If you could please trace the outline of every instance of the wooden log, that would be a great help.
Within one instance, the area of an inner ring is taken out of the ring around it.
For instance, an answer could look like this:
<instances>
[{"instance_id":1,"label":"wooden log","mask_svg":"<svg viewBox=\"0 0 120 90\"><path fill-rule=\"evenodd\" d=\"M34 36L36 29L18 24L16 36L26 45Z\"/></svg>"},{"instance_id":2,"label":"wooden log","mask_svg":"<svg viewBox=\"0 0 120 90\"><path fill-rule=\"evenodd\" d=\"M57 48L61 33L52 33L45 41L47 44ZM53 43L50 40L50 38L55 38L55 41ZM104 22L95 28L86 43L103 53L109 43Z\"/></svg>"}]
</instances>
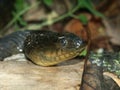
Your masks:
<instances>
[{"instance_id":1,"label":"wooden log","mask_svg":"<svg viewBox=\"0 0 120 90\"><path fill-rule=\"evenodd\" d=\"M38 66L30 62L26 61L6 61L0 62L0 90L79 90L82 76L83 70L83 68L84 62L78 59L74 59L62 63L55 66L50 67L46 67Z\"/></svg>"}]
</instances>

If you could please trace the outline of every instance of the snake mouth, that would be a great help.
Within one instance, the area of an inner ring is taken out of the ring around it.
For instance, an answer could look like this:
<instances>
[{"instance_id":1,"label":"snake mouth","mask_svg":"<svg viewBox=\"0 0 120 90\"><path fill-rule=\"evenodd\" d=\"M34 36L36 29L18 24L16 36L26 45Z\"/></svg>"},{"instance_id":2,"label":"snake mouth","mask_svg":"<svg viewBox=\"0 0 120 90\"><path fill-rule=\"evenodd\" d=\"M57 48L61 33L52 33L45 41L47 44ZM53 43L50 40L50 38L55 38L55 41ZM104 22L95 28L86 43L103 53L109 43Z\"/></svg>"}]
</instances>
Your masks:
<instances>
[{"instance_id":1,"label":"snake mouth","mask_svg":"<svg viewBox=\"0 0 120 90\"><path fill-rule=\"evenodd\" d=\"M69 51L64 52L66 51L60 51L60 50L55 53L56 52L50 53L52 52L46 52L40 53L38 56L38 52L34 51L36 52L32 51L34 52L30 53L31 55L30 54L31 58L30 58L35 64L43 66L52 66L60 63L71 59L76 57L77 56L82 52L84 51L85 47L82 47L82 48L72 51L69 52ZM35 54L32 54L33 53Z\"/></svg>"},{"instance_id":2,"label":"snake mouth","mask_svg":"<svg viewBox=\"0 0 120 90\"><path fill-rule=\"evenodd\" d=\"M87 42L85 41L83 41L82 44L78 44L76 47L76 51L78 51L80 53L84 51L87 46Z\"/></svg>"}]
</instances>

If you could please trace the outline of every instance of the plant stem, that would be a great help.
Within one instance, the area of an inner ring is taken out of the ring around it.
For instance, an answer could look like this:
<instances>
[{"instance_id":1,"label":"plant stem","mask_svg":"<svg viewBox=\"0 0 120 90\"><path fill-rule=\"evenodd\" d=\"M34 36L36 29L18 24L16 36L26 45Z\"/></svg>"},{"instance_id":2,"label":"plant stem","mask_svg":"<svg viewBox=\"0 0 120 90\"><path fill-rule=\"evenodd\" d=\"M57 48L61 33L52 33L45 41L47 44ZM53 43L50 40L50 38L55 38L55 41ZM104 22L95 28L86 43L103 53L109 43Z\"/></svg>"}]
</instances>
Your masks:
<instances>
[{"instance_id":1,"label":"plant stem","mask_svg":"<svg viewBox=\"0 0 120 90\"><path fill-rule=\"evenodd\" d=\"M39 2L38 2L34 4L33 5L28 7L24 9L15 16L5 27L4 30L6 30L16 22L18 18L29 10L34 7L39 5L41 3Z\"/></svg>"},{"instance_id":2,"label":"plant stem","mask_svg":"<svg viewBox=\"0 0 120 90\"><path fill-rule=\"evenodd\" d=\"M76 7L71 10L69 10L67 14L66 12L65 14L54 19L49 23L49 21L47 20L40 24L33 24L29 26L27 28L23 28L26 29L31 30L35 29L39 29L45 26L54 24L56 22L62 20L67 17L70 16L80 8L80 4L79 3Z\"/></svg>"}]
</instances>

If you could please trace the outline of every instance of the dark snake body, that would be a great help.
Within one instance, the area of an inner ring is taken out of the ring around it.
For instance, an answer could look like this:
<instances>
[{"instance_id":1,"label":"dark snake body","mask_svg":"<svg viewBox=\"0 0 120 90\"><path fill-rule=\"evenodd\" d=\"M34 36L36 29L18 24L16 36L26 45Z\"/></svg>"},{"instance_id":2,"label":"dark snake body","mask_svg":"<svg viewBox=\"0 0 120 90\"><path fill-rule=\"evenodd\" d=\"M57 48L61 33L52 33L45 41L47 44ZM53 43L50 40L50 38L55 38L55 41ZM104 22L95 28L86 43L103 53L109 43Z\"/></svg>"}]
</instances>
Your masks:
<instances>
[{"instance_id":1,"label":"dark snake body","mask_svg":"<svg viewBox=\"0 0 120 90\"><path fill-rule=\"evenodd\" d=\"M22 52L23 52L23 45L26 38L26 35L27 37L30 33L30 31L19 31L15 32L6 36L2 38L0 38L0 60L2 60L7 57L12 55L15 54Z\"/></svg>"},{"instance_id":2,"label":"dark snake body","mask_svg":"<svg viewBox=\"0 0 120 90\"><path fill-rule=\"evenodd\" d=\"M38 31L31 31L27 30L25 31L18 31L8 35L2 38L0 38L0 60L2 60L7 57L12 55L15 54L23 52L26 56L28 58L33 62L36 64L44 66L47 66L54 65L63 61L68 60L76 56L84 49L85 45L85 44L82 39L81 39L75 35L71 33L60 33L49 31L44 30Z\"/></svg>"}]
</instances>

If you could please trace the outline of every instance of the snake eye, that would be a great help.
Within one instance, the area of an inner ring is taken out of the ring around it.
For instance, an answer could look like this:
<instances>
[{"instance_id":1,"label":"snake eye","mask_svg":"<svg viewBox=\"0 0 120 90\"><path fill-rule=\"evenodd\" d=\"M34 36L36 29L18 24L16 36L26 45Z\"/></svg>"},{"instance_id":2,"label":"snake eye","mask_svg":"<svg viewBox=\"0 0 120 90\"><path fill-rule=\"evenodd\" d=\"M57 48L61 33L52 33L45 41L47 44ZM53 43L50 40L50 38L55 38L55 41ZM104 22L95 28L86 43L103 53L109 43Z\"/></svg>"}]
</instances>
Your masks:
<instances>
[{"instance_id":1,"label":"snake eye","mask_svg":"<svg viewBox=\"0 0 120 90\"><path fill-rule=\"evenodd\" d=\"M61 42L63 47L65 47L67 44L68 43L67 40L62 40Z\"/></svg>"},{"instance_id":2,"label":"snake eye","mask_svg":"<svg viewBox=\"0 0 120 90\"><path fill-rule=\"evenodd\" d=\"M64 38L66 37L59 37L60 42L62 46L62 47L66 47L68 43L68 41Z\"/></svg>"}]
</instances>

